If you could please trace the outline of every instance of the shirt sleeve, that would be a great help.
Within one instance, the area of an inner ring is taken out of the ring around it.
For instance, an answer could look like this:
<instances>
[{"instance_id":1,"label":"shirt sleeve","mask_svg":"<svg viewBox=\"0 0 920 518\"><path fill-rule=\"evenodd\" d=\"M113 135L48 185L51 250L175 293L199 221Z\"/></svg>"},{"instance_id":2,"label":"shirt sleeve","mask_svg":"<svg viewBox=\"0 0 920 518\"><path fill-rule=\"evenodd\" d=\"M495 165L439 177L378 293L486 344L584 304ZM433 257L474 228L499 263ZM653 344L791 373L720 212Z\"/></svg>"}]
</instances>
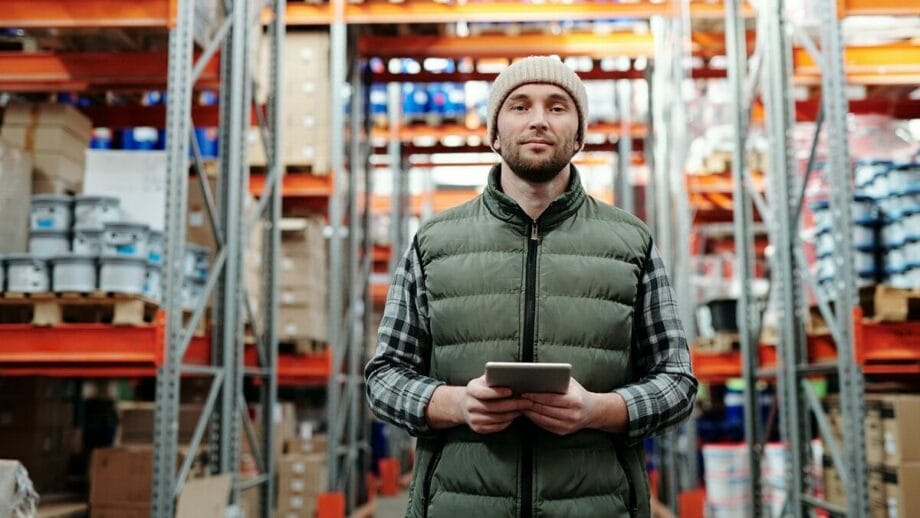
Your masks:
<instances>
[{"instance_id":1,"label":"shirt sleeve","mask_svg":"<svg viewBox=\"0 0 920 518\"><path fill-rule=\"evenodd\" d=\"M695 401L698 383L692 373L687 340L680 320L677 306L664 264L656 247L652 246L646 261L644 273L640 283L634 315L634 326L632 346L633 363L639 381L616 390L626 401L629 419L628 438L632 441L656 435L681 422L689 416Z\"/></svg>"},{"instance_id":2,"label":"shirt sleeve","mask_svg":"<svg viewBox=\"0 0 920 518\"><path fill-rule=\"evenodd\" d=\"M389 290L384 312L379 328L375 354L365 367L366 393L370 408L378 418L407 430L411 434L417 436L432 433L424 413L436 387L444 383L427 376L431 345L431 339L423 274L416 244L413 240L413 245L405 252L400 267L396 270Z\"/></svg>"}]
</instances>

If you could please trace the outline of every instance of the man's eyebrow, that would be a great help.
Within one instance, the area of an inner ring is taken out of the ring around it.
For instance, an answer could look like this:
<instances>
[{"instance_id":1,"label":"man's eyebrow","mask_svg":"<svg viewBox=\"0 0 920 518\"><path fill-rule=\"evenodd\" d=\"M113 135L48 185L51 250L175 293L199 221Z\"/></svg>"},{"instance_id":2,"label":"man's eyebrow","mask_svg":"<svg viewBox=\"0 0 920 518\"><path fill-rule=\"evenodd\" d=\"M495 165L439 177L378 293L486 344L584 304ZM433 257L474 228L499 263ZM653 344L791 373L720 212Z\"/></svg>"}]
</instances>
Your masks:
<instances>
[{"instance_id":1,"label":"man's eyebrow","mask_svg":"<svg viewBox=\"0 0 920 518\"><path fill-rule=\"evenodd\" d=\"M530 96L529 96L525 94L517 94L510 96L507 100L507 102L511 102L525 100L530 100Z\"/></svg>"},{"instance_id":2,"label":"man's eyebrow","mask_svg":"<svg viewBox=\"0 0 920 518\"><path fill-rule=\"evenodd\" d=\"M556 101L560 101L565 103L569 103L571 102L570 98L566 95L558 93L554 93L549 96L549 99Z\"/></svg>"}]
</instances>

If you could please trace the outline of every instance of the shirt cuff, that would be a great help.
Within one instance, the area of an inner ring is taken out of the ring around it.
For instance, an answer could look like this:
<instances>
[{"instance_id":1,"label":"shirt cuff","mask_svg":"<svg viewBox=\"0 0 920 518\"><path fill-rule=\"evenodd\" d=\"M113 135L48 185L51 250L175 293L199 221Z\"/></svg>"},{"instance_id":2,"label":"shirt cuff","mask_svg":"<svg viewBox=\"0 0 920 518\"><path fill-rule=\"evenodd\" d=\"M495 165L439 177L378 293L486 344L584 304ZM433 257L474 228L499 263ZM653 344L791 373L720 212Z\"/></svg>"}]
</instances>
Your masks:
<instances>
[{"instance_id":1,"label":"shirt cuff","mask_svg":"<svg viewBox=\"0 0 920 518\"><path fill-rule=\"evenodd\" d=\"M626 435L627 443L631 445L635 444L644 439L648 432L649 426L649 417L642 407L647 410L648 406L648 395L636 388L631 386L627 386L614 390L613 392L620 395L626 403L628 417L628 421Z\"/></svg>"},{"instance_id":2,"label":"shirt cuff","mask_svg":"<svg viewBox=\"0 0 920 518\"><path fill-rule=\"evenodd\" d=\"M436 431L431 428L426 417L426 409L431 400L433 393L437 387L447 384L445 382L428 378L424 381L419 381L420 385L414 388L413 391L416 395L417 405L414 409L413 415L408 430L410 435L423 438L436 436Z\"/></svg>"}]
</instances>

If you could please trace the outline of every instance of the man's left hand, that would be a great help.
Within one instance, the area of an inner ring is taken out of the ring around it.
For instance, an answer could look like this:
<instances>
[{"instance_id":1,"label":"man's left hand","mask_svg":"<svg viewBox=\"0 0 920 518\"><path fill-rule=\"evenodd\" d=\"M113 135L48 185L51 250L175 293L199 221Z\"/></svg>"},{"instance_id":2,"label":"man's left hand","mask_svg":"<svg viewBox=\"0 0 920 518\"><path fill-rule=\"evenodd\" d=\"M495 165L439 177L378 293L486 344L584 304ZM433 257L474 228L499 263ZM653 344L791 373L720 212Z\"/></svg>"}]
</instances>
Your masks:
<instances>
[{"instance_id":1,"label":"man's left hand","mask_svg":"<svg viewBox=\"0 0 920 518\"><path fill-rule=\"evenodd\" d=\"M523 411L524 415L540 427L557 435L568 435L591 426L597 414L600 402L597 394L588 391L573 378L571 378L566 394L538 393L522 394L523 398L531 400L533 404L531 409Z\"/></svg>"}]
</instances>

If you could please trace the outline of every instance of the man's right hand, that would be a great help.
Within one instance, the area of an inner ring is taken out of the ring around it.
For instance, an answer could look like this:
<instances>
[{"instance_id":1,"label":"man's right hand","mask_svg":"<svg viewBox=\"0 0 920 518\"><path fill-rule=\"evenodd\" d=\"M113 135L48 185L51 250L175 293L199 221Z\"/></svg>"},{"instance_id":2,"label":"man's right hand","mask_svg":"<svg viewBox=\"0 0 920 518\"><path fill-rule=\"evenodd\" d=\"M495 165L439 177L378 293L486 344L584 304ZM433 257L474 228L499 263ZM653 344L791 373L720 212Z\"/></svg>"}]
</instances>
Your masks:
<instances>
[{"instance_id":1,"label":"man's right hand","mask_svg":"<svg viewBox=\"0 0 920 518\"><path fill-rule=\"evenodd\" d=\"M482 434L496 433L505 429L519 416L534 405L531 401L513 396L509 388L487 386L484 375L470 381L465 387L441 385L435 390L426 409L426 416L431 427L435 429L444 429L459 425L466 424L475 432Z\"/></svg>"}]
</instances>

